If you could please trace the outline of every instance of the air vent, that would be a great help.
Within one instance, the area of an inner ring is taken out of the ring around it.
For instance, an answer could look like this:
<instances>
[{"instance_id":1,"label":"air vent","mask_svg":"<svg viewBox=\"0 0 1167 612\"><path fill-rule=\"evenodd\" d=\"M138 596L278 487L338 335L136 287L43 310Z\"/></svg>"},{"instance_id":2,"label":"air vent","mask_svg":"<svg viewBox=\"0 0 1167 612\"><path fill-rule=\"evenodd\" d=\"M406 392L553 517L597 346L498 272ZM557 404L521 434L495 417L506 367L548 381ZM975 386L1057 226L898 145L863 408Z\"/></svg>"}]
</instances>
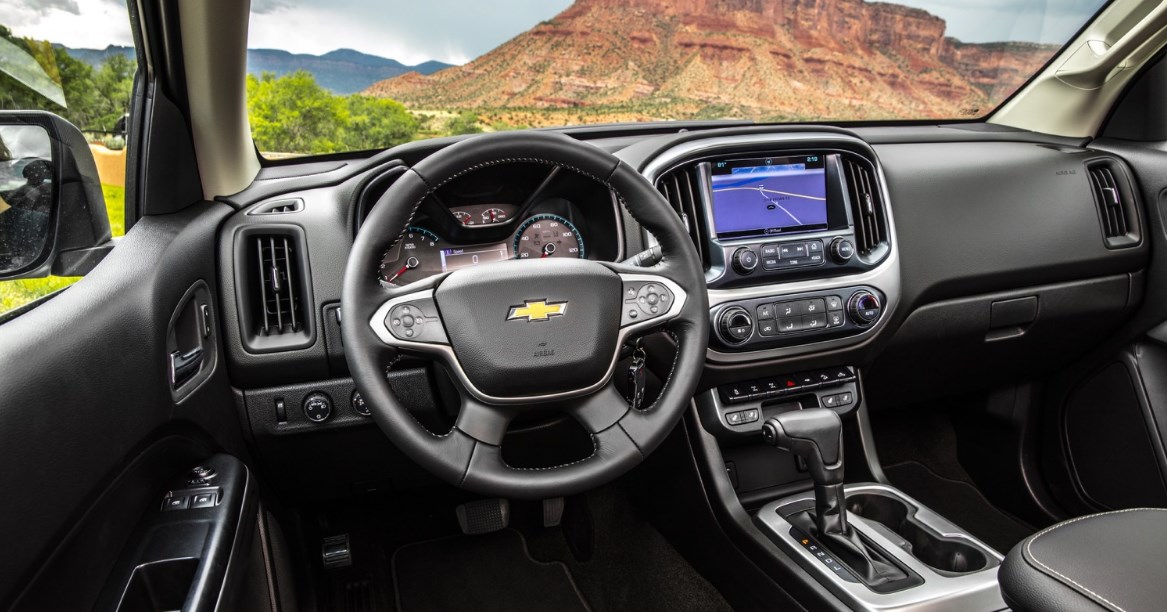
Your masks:
<instances>
[{"instance_id":1,"label":"air vent","mask_svg":"<svg viewBox=\"0 0 1167 612\"><path fill-rule=\"evenodd\" d=\"M250 352L272 352L308 347L315 341L313 318L313 303L307 254L304 250L305 241L302 228L290 225L263 224L244 228L237 235L235 243L235 273L237 280L236 290L244 345Z\"/></svg>"},{"instance_id":2,"label":"air vent","mask_svg":"<svg viewBox=\"0 0 1167 612\"><path fill-rule=\"evenodd\" d=\"M303 200L298 198L291 198L272 201L261 204L247 213L251 215L259 215L282 214L297 212L303 209Z\"/></svg>"},{"instance_id":3,"label":"air vent","mask_svg":"<svg viewBox=\"0 0 1167 612\"><path fill-rule=\"evenodd\" d=\"M289 333L300 331L302 320L302 310L296 286L301 280L291 236L258 236L253 239L257 255L259 296L262 309L261 326L257 332L264 335Z\"/></svg>"},{"instance_id":4,"label":"air vent","mask_svg":"<svg viewBox=\"0 0 1167 612\"><path fill-rule=\"evenodd\" d=\"M857 251L861 258L871 260L880 258L888 245L888 236L886 219L881 196L872 168L866 160L861 160L851 156L844 156L842 160L843 172L852 213Z\"/></svg>"},{"instance_id":5,"label":"air vent","mask_svg":"<svg viewBox=\"0 0 1167 612\"><path fill-rule=\"evenodd\" d=\"M698 201L699 188L695 167L689 166L668 173L659 180L657 186L659 191L663 194L680 218L707 267L709 265L708 254L699 213L700 205Z\"/></svg>"},{"instance_id":6,"label":"air vent","mask_svg":"<svg viewBox=\"0 0 1167 612\"><path fill-rule=\"evenodd\" d=\"M1133 199L1133 193L1123 171L1114 160L1098 160L1087 163L1086 168L1093 196L1099 215L1106 244L1110 248L1121 248L1138 244L1137 209Z\"/></svg>"}]
</instances>

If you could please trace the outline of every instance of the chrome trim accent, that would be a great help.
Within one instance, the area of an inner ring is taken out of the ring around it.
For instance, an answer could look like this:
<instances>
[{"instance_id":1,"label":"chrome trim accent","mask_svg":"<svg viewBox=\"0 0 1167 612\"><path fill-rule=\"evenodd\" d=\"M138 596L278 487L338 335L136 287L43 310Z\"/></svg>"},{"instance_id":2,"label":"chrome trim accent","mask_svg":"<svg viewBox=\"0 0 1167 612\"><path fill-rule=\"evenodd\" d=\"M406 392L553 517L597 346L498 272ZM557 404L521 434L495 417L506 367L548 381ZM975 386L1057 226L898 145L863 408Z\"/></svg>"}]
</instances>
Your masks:
<instances>
[{"instance_id":1,"label":"chrome trim accent","mask_svg":"<svg viewBox=\"0 0 1167 612\"><path fill-rule=\"evenodd\" d=\"M928 612L944 610L995 611L1007 608L1001 596L997 579L998 566L954 577L940 574L899 547L871 525L869 521L853 513L848 516L850 524L924 579L923 585L888 594L877 594L862 584L842 581L805 549L793 542L788 533L793 526L776 512L779 507L790 503L815 499L813 492L809 491L766 504L755 514L758 523L777 536L777 544L782 551L800 561L801 565L848 605L858 610ZM916 507L916 519L943 536L963 540L983 550L999 562L1004 558L999 553L912 498L895 488L879 484L845 485L846 494L876 492L891 495Z\"/></svg>"},{"instance_id":2,"label":"chrome trim accent","mask_svg":"<svg viewBox=\"0 0 1167 612\"><path fill-rule=\"evenodd\" d=\"M658 275L642 273L629 274L619 273L622 283L635 282L655 282L666 286L674 295L673 304L667 312L653 318L635 322L620 328L615 350L606 373L596 383L576 390L542 395L510 397L492 396L478 389L469 379L450 345L401 340L392 335L385 322L392 308L402 303L425 299L434 300L435 289L427 289L399 296L388 300L375 311L369 322L370 327L380 340L388 346L439 358L473 397L483 403L497 405L515 405L554 401L585 396L600 390L608 383L615 371L621 349L629 337L644 330L659 326L676 318L680 313L688 299L687 292L670 279ZM619 305L623 309L623 297Z\"/></svg>"},{"instance_id":3,"label":"chrome trim accent","mask_svg":"<svg viewBox=\"0 0 1167 612\"><path fill-rule=\"evenodd\" d=\"M709 290L710 313L716 315L720 305L733 301L773 296L777 300L789 294L819 291L829 291L859 285L870 285L884 294L886 300L880 320L861 333L849 337L785 347L742 352L724 352L709 348L706 355L708 362L737 363L776 358L783 358L850 347L869 341L884 329L901 300L901 277L898 262L898 242L886 178L882 165L869 144L853 136L809 131L713 137L680 144L665 151L645 165L642 173L654 186L659 178L687 163L698 162L700 157L722 154L749 154L739 149L744 146L775 146L788 148L793 145L801 149L831 148L831 143L847 143L870 152L863 154L873 163L878 179L888 228L889 256L876 267L863 273L819 279L783 282L742 288ZM844 234L848 231L774 237L773 241ZM711 213L703 191L702 202L707 218ZM717 264L711 251L711 264L716 268ZM723 271L711 269L719 277Z\"/></svg>"}]
</instances>

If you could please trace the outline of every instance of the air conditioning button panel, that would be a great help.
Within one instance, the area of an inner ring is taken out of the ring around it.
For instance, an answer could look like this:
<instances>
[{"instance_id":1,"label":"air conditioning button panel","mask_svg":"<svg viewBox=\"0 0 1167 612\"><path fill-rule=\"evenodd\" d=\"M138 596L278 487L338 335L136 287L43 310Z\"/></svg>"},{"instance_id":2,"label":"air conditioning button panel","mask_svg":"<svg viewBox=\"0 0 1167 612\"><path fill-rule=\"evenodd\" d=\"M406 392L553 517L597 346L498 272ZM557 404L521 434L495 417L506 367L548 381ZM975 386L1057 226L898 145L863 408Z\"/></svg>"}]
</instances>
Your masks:
<instances>
[{"instance_id":1,"label":"air conditioning button panel","mask_svg":"<svg viewBox=\"0 0 1167 612\"><path fill-rule=\"evenodd\" d=\"M728 302L711 309L710 315L716 332L711 339L711 347L717 350L739 352L800 345L857 335L866 331L882 317L885 298L876 288L865 286L858 286L789 295L779 295ZM750 326L739 330L735 328L735 319L750 319ZM753 321L747 313L754 313L757 318Z\"/></svg>"}]
</instances>

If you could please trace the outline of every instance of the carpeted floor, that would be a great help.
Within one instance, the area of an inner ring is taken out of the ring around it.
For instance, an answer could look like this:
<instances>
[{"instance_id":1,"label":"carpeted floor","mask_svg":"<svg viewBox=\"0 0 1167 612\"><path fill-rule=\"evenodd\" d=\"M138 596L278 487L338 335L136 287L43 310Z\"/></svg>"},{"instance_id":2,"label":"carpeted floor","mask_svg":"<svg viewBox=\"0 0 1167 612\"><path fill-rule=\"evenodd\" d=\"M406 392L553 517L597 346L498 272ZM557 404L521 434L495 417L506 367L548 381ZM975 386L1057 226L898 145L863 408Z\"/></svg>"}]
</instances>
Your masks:
<instances>
[{"instance_id":1,"label":"carpeted floor","mask_svg":"<svg viewBox=\"0 0 1167 612\"><path fill-rule=\"evenodd\" d=\"M456 536L407 545L397 550L392 561L398 608L404 612L436 612L449 611L504 612L518 610L590 611L566 566L560 562L539 562L530 557L523 535L511 528L502 531L479 536Z\"/></svg>"}]
</instances>

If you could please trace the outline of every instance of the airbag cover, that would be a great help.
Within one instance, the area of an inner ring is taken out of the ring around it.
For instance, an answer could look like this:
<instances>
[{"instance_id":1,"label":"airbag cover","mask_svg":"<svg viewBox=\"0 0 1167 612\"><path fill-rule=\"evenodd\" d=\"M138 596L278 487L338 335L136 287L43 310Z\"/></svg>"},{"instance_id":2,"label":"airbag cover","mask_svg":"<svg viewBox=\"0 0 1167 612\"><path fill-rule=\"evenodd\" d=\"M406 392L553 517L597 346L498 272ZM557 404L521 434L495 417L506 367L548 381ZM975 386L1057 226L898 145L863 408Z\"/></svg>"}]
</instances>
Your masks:
<instances>
[{"instance_id":1,"label":"airbag cover","mask_svg":"<svg viewBox=\"0 0 1167 612\"><path fill-rule=\"evenodd\" d=\"M621 311L622 285L620 277L603 265L586 260L553 258L535 261L510 261L455 271L438 288L435 295L451 345L469 381L483 393L497 397L536 396L577 390L603 381L615 353Z\"/></svg>"}]
</instances>

